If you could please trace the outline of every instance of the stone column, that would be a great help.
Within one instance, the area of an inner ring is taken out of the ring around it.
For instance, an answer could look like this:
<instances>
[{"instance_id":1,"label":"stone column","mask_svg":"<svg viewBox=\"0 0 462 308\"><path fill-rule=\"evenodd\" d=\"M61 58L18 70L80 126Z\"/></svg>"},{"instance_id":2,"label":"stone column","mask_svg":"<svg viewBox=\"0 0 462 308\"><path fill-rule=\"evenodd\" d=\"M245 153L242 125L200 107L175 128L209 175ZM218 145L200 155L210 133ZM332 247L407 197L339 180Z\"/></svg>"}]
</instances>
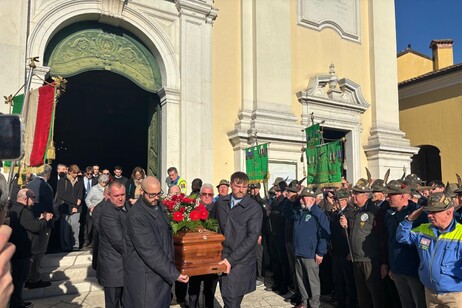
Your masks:
<instances>
[{"instance_id":1,"label":"stone column","mask_svg":"<svg viewBox=\"0 0 462 308\"><path fill-rule=\"evenodd\" d=\"M211 29L213 21L217 15L217 11L213 6L213 0L177 0L176 4L180 17L180 52L181 74L181 99L179 116L176 120L179 124L180 163L179 170L180 175L190 183L194 178L199 177L206 182L212 181L212 168L213 164L212 147L212 118L211 85L211 42L212 38Z\"/></svg>"},{"instance_id":2,"label":"stone column","mask_svg":"<svg viewBox=\"0 0 462 308\"><path fill-rule=\"evenodd\" d=\"M410 171L411 156L417 153L418 149L410 146L410 142L399 128L399 104L398 99L396 45L394 1L373 0L370 4L371 36L371 78L372 92L371 96L372 106L372 125L368 142L364 148L367 156L369 169L374 177L383 177L387 169L391 169L390 178L396 178L401 176L403 167Z\"/></svg>"},{"instance_id":3,"label":"stone column","mask_svg":"<svg viewBox=\"0 0 462 308\"><path fill-rule=\"evenodd\" d=\"M176 164L180 161L180 120L179 122L180 114L180 92L178 89L166 88L164 87L157 93L160 99L161 110L160 108L161 116L161 144L160 155L161 159L160 168L161 168L160 173L162 178L160 180L163 187L165 184L164 180L167 175L167 168L174 166L181 170L182 170L184 166Z\"/></svg>"},{"instance_id":4,"label":"stone column","mask_svg":"<svg viewBox=\"0 0 462 308\"><path fill-rule=\"evenodd\" d=\"M290 1L282 0L272 0L269 6L267 1L255 0L241 0L242 54L242 97L241 108L234 130L228 132L228 136L233 146L235 153L235 170L245 170L245 158L243 149L255 143L254 135L256 131L260 143L271 142L269 153L270 160L297 163L300 157L300 149L303 144L303 136L298 119L291 111L293 95L292 91L291 60L291 35L290 30L291 16L290 12L291 6ZM298 169L298 176L302 178L302 169L300 165Z\"/></svg>"}]
</instances>

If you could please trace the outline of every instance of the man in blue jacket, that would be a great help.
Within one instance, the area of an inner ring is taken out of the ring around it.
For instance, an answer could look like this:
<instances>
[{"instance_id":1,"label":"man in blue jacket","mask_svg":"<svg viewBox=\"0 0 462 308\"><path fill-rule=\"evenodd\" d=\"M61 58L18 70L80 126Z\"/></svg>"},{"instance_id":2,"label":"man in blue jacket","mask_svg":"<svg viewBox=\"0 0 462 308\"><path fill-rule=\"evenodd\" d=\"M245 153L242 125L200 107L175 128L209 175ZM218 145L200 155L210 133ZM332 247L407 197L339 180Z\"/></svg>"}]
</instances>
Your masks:
<instances>
[{"instance_id":1,"label":"man in blue jacket","mask_svg":"<svg viewBox=\"0 0 462 308\"><path fill-rule=\"evenodd\" d=\"M303 308L307 307L320 308L320 292L319 265L322 263L323 257L327 252L327 241L330 236L330 228L328 219L326 215L315 203L316 194L312 189L304 188L300 194L300 202L301 208L294 210L294 215L293 242L295 250L295 268L297 284L300 292L302 303L294 307L299 308Z\"/></svg>"},{"instance_id":2,"label":"man in blue jacket","mask_svg":"<svg viewBox=\"0 0 462 308\"><path fill-rule=\"evenodd\" d=\"M406 217L417 209L417 204L408 199L411 192L410 187L400 180L393 180L387 184L385 192L388 196L389 203L391 208L387 212L385 218L385 225L387 230L388 240L388 251L390 271L389 276L394 281L400 300L402 308L426 308L425 299L424 288L418 277L419 258L416 247L401 243L396 240L396 231L399 224ZM425 215L421 215L418 219L414 221L413 227L418 227L420 224L428 222Z\"/></svg>"},{"instance_id":3,"label":"man in blue jacket","mask_svg":"<svg viewBox=\"0 0 462 308\"><path fill-rule=\"evenodd\" d=\"M419 276L421 281L425 288L425 295L427 307L462 307L462 225L456 222L454 218L454 206L452 198L445 192L438 192L431 195L428 200L428 204L413 212L404 220L400 224L397 230L396 238L399 242L416 245L420 259ZM427 212L430 223L422 224L419 227L412 229L412 224L420 215L423 211Z\"/></svg>"}]
</instances>

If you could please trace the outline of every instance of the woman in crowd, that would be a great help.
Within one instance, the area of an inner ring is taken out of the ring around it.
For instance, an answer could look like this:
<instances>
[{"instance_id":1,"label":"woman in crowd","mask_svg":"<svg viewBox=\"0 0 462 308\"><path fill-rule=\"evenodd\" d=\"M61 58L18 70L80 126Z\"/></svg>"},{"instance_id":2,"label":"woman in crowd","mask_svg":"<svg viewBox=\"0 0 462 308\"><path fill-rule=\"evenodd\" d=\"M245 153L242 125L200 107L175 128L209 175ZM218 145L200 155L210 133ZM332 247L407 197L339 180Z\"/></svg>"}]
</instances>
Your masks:
<instances>
[{"instance_id":1,"label":"woman in crowd","mask_svg":"<svg viewBox=\"0 0 462 308\"><path fill-rule=\"evenodd\" d=\"M135 167L132 173L131 178L127 181L126 188L126 193L127 199L130 203L132 205L136 202L138 198L141 194L141 182L146 176L144 169L140 167Z\"/></svg>"}]
</instances>

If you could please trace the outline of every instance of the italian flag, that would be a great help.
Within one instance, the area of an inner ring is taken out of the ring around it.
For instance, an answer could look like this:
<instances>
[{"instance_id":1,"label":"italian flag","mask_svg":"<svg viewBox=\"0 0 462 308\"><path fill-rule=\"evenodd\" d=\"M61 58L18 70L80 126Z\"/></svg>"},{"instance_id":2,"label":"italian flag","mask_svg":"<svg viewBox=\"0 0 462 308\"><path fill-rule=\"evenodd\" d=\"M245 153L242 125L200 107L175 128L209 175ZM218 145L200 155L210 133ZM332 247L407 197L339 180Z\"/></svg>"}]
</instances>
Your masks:
<instances>
[{"instance_id":1,"label":"italian flag","mask_svg":"<svg viewBox=\"0 0 462 308\"><path fill-rule=\"evenodd\" d=\"M34 89L29 92L29 97L27 115L25 123L25 148L24 165L30 167L36 167L44 164L45 156L50 136L50 130L52 126L52 119L54 115L54 107L55 89L54 84L48 84L36 89ZM22 113L24 100L23 99L23 94L14 98L13 113L20 114Z\"/></svg>"}]
</instances>

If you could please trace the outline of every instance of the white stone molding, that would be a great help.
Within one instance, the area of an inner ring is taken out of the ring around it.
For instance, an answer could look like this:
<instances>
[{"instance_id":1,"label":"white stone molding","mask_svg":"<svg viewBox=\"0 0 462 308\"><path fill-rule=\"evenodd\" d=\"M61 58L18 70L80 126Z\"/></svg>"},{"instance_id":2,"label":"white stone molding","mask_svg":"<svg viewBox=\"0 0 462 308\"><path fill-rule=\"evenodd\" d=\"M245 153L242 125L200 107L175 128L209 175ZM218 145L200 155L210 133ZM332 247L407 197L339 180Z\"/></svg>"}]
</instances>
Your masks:
<instances>
[{"instance_id":1,"label":"white stone molding","mask_svg":"<svg viewBox=\"0 0 462 308\"><path fill-rule=\"evenodd\" d=\"M213 137L212 94L211 82L212 78L212 23L217 15L217 11L213 6L211 1L189 0L177 0L175 4L180 16L180 56L182 83L181 90L180 117L176 120L180 122L179 130L180 136L180 164L184 168L179 172L189 183L199 175L204 182L211 182L213 173L213 146L212 141Z\"/></svg>"},{"instance_id":2,"label":"white stone molding","mask_svg":"<svg viewBox=\"0 0 462 308\"><path fill-rule=\"evenodd\" d=\"M297 12L298 24L306 27L320 31L326 27L336 30L342 38L356 42L360 42L360 0L354 0L331 1L315 0L297 0Z\"/></svg>"},{"instance_id":3,"label":"white stone molding","mask_svg":"<svg viewBox=\"0 0 462 308\"><path fill-rule=\"evenodd\" d=\"M339 80L335 74L334 65L331 63L329 74L315 76L311 78L306 89L297 93L297 97L302 106L301 123L303 127L307 127L311 125L311 114L316 119L316 123L323 122L322 127L341 130L346 132L345 153L347 179L351 182L354 182L360 178L361 170L361 143L360 139L361 131L361 120L360 115L366 111L370 105L366 101L363 96L359 85L348 79L344 78Z\"/></svg>"},{"instance_id":4,"label":"white stone molding","mask_svg":"<svg viewBox=\"0 0 462 308\"><path fill-rule=\"evenodd\" d=\"M46 10L40 10L33 18L29 40L29 55L38 56L42 59L49 41L59 30L75 22L90 20L98 20L102 13L100 2L92 0L63 0L50 3ZM159 67L161 72L163 85L169 88L180 88L180 74L178 61L175 56L177 54L172 43L175 39L167 35L160 26L153 21L149 19L140 11L130 6L126 6L122 13L119 26L124 28L138 36L154 55L158 61ZM175 9L173 3L171 8Z\"/></svg>"},{"instance_id":5,"label":"white stone molding","mask_svg":"<svg viewBox=\"0 0 462 308\"><path fill-rule=\"evenodd\" d=\"M34 75L31 82L31 89L35 89L40 87L44 85L44 81L46 78L47 73L50 71L50 67L37 65L35 69L34 70ZM29 75L30 68L29 67L26 69L27 73L25 74Z\"/></svg>"},{"instance_id":6,"label":"white stone molding","mask_svg":"<svg viewBox=\"0 0 462 308\"><path fill-rule=\"evenodd\" d=\"M165 176L167 168L174 166L178 168L178 170L182 170L186 167L179 164L180 160L180 144L181 140L180 133L180 106L181 92L177 89L170 89L164 87L157 93L160 99L161 123L161 147L160 151L161 161L160 166L161 170L160 174ZM161 185L165 185L163 177L161 181Z\"/></svg>"},{"instance_id":7,"label":"white stone molding","mask_svg":"<svg viewBox=\"0 0 462 308\"><path fill-rule=\"evenodd\" d=\"M364 147L368 162L369 169L374 177L383 177L386 171L390 168L390 179L401 177L403 168L410 169L411 156L418 152L418 148L411 147L409 141L399 127L399 112L396 47L396 38L393 1L371 1L370 6L371 34L370 33L371 55L371 83L373 87L371 94L371 99L374 103L371 109L372 125L368 142Z\"/></svg>"}]
</instances>

